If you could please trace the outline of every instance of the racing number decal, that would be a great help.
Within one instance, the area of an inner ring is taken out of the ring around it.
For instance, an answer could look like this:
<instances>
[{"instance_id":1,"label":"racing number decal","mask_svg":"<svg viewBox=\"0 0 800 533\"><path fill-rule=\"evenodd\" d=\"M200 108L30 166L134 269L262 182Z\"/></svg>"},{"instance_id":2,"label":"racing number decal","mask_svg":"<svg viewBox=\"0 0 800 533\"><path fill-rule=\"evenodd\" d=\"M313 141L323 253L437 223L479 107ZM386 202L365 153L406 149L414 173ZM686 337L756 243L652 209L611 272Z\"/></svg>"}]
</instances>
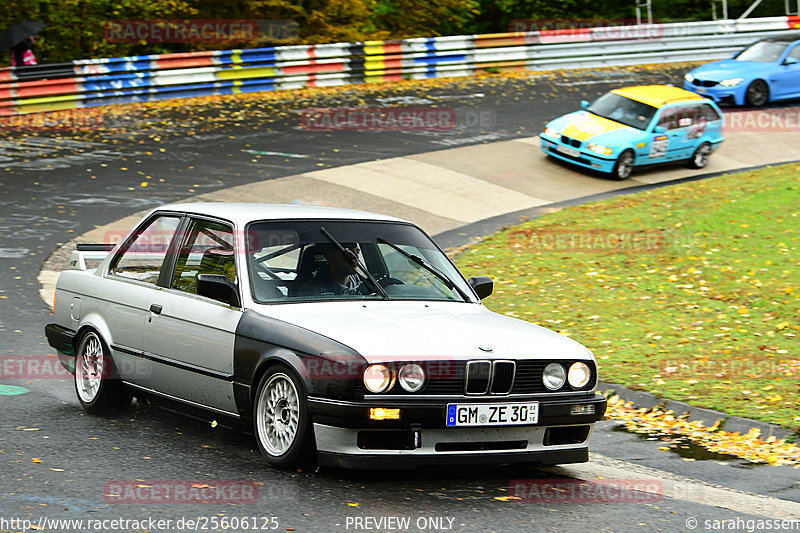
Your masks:
<instances>
[{"instance_id":1,"label":"racing number decal","mask_svg":"<svg viewBox=\"0 0 800 533\"><path fill-rule=\"evenodd\" d=\"M665 135L661 135L654 137L651 146L649 157L652 158L662 157L666 155L668 147L668 137Z\"/></svg>"}]
</instances>

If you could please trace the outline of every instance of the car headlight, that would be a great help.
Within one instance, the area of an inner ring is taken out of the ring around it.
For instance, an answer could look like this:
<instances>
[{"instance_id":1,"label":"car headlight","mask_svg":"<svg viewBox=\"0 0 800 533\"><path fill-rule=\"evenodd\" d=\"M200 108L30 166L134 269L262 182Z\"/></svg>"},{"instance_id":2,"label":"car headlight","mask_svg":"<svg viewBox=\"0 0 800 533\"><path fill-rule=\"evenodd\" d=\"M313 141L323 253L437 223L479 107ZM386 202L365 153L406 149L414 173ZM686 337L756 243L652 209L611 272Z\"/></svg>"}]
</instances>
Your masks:
<instances>
[{"instance_id":1,"label":"car headlight","mask_svg":"<svg viewBox=\"0 0 800 533\"><path fill-rule=\"evenodd\" d=\"M398 381L402 388L408 392L415 392L421 389L425 382L425 373L421 366L417 364L405 364L400 370L398 374Z\"/></svg>"},{"instance_id":2,"label":"car headlight","mask_svg":"<svg viewBox=\"0 0 800 533\"><path fill-rule=\"evenodd\" d=\"M733 79L728 79L720 81L719 85L726 87L733 87L738 85L741 84L744 79L742 78L731 78Z\"/></svg>"},{"instance_id":3,"label":"car headlight","mask_svg":"<svg viewBox=\"0 0 800 533\"><path fill-rule=\"evenodd\" d=\"M380 393L389 389L393 381L393 375L391 370L386 366L382 364L372 364L366 368L364 372L363 381L367 389L373 393Z\"/></svg>"},{"instance_id":4,"label":"car headlight","mask_svg":"<svg viewBox=\"0 0 800 533\"><path fill-rule=\"evenodd\" d=\"M551 127L547 127L544 131L545 136L556 138L560 137L560 133L555 129Z\"/></svg>"},{"instance_id":5,"label":"car headlight","mask_svg":"<svg viewBox=\"0 0 800 533\"><path fill-rule=\"evenodd\" d=\"M688 74L685 74L684 78L686 81L692 83L690 82L694 81L694 76L690 73L686 73Z\"/></svg>"},{"instance_id":6,"label":"car headlight","mask_svg":"<svg viewBox=\"0 0 800 533\"><path fill-rule=\"evenodd\" d=\"M545 386L550 390L557 390L563 386L567 378L567 373L563 365L559 363L550 363L544 368L542 379Z\"/></svg>"},{"instance_id":7,"label":"car headlight","mask_svg":"<svg viewBox=\"0 0 800 533\"><path fill-rule=\"evenodd\" d=\"M593 151L599 154L608 155L613 154L613 149L609 147L602 145L593 143L589 143L587 146L589 150Z\"/></svg>"},{"instance_id":8,"label":"car headlight","mask_svg":"<svg viewBox=\"0 0 800 533\"><path fill-rule=\"evenodd\" d=\"M591 371L589 366L582 362L576 362L571 365L568 374L568 383L574 388L582 388L591 380Z\"/></svg>"}]
</instances>

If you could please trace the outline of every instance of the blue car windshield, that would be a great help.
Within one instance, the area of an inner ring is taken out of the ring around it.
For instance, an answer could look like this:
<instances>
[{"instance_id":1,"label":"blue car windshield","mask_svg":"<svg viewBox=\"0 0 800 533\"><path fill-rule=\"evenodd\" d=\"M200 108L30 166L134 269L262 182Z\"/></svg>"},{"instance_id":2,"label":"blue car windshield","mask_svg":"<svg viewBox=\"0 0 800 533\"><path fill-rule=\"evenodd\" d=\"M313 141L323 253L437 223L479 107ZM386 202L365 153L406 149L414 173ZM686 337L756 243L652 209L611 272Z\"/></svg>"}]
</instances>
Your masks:
<instances>
[{"instance_id":1,"label":"blue car windshield","mask_svg":"<svg viewBox=\"0 0 800 533\"><path fill-rule=\"evenodd\" d=\"M612 93L606 93L591 104L587 109L590 112L601 117L605 118L642 130L646 129L656 112L656 108L640 102Z\"/></svg>"},{"instance_id":2,"label":"blue car windshield","mask_svg":"<svg viewBox=\"0 0 800 533\"><path fill-rule=\"evenodd\" d=\"M758 41L741 52L735 59L739 61L770 62L777 62L785 50L788 45L784 43L772 41Z\"/></svg>"}]
</instances>

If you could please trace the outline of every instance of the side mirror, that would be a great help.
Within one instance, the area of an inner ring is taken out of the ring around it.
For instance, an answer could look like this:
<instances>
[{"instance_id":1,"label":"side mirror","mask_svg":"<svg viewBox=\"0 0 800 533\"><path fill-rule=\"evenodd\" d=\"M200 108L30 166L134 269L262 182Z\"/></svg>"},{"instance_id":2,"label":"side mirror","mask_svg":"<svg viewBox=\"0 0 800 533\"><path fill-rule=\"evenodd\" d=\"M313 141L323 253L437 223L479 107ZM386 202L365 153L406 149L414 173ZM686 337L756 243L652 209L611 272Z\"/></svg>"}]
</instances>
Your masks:
<instances>
[{"instance_id":1,"label":"side mirror","mask_svg":"<svg viewBox=\"0 0 800 533\"><path fill-rule=\"evenodd\" d=\"M663 126L656 126L654 129L654 133L659 134L663 134L667 132L667 129Z\"/></svg>"},{"instance_id":2,"label":"side mirror","mask_svg":"<svg viewBox=\"0 0 800 533\"><path fill-rule=\"evenodd\" d=\"M236 285L229 280L227 276L216 274L201 274L197 276L197 294L232 306L239 307L241 306L236 289Z\"/></svg>"},{"instance_id":3,"label":"side mirror","mask_svg":"<svg viewBox=\"0 0 800 533\"><path fill-rule=\"evenodd\" d=\"M493 282L491 278L487 276L477 276L469 278L468 282L470 286L481 300L491 295L493 288Z\"/></svg>"},{"instance_id":4,"label":"side mirror","mask_svg":"<svg viewBox=\"0 0 800 533\"><path fill-rule=\"evenodd\" d=\"M590 104L590 102L586 100L582 100L581 103L581 107L584 109L588 108L588 107Z\"/></svg>"},{"instance_id":5,"label":"side mirror","mask_svg":"<svg viewBox=\"0 0 800 533\"><path fill-rule=\"evenodd\" d=\"M783 64L786 65L792 65L797 64L800 60L800 59L793 57L788 57L784 60Z\"/></svg>"}]
</instances>

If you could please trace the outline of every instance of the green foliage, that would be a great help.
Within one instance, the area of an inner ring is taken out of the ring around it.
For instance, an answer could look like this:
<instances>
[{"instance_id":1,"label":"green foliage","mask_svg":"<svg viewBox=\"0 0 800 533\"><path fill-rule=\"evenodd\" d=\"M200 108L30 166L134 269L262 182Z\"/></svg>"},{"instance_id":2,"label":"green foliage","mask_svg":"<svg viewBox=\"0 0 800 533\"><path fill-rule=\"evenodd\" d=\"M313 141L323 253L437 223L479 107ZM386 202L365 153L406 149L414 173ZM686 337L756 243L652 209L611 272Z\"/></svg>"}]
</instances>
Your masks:
<instances>
[{"instance_id":1,"label":"green foliage","mask_svg":"<svg viewBox=\"0 0 800 533\"><path fill-rule=\"evenodd\" d=\"M455 35L462 33L469 27L471 22L479 13L479 0L441 0L434 2L423 0L370 0L370 9L374 26L386 38L392 39L423 36Z\"/></svg>"},{"instance_id":2,"label":"green foliage","mask_svg":"<svg viewBox=\"0 0 800 533\"><path fill-rule=\"evenodd\" d=\"M512 21L528 21L528 28L594 24L601 24L606 21L631 21L635 18L634 5L630 0L609 0L600 4L578 0L439 0L435 2L419 0L54 0L18 0L0 3L0 30L22 20L38 20L48 25L40 34L34 51L40 62L56 63L77 59L218 49L247 48L280 44L330 43L429 36L509 32ZM129 43L107 42L104 32L107 22L123 20L171 20L204 19L294 20L299 26L299 36L290 43L265 37L256 41L223 43ZM708 0L653 0L653 14L656 21L709 20L711 15ZM760 17L784 14L783 0L764 0L751 16ZM752 0L729 0L729 15L735 19L748 7ZM0 65L9 64L9 53L1 52Z\"/></svg>"},{"instance_id":3,"label":"green foliage","mask_svg":"<svg viewBox=\"0 0 800 533\"><path fill-rule=\"evenodd\" d=\"M497 312L547 325L584 343L597 355L603 380L735 415L767 421L795 430L800 428L800 361L795 350L800 329L800 294L798 230L800 215L800 167L796 163L676 185L565 209L495 234L458 257L457 265L467 276L490 275L495 279L495 293L484 303Z\"/></svg>"}]
</instances>

